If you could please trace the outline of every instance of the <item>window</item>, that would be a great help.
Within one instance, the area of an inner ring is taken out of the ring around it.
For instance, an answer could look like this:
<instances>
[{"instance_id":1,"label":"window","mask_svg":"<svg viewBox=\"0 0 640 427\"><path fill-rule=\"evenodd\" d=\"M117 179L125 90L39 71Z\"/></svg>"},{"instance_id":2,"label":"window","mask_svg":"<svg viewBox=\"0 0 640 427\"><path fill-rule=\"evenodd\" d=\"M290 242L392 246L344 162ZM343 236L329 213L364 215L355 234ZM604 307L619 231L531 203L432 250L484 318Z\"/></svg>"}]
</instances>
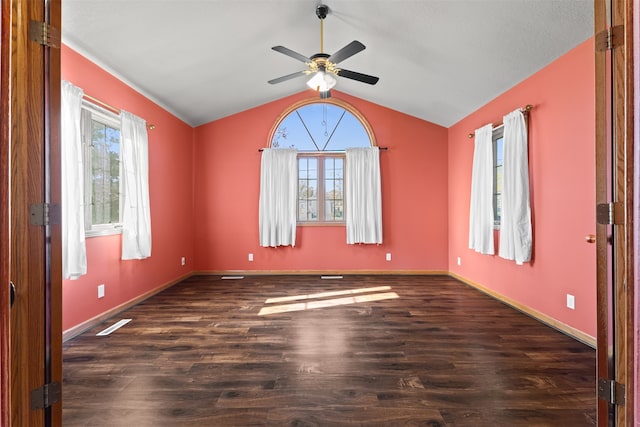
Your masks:
<instances>
[{"instance_id":1,"label":"window","mask_svg":"<svg viewBox=\"0 0 640 427\"><path fill-rule=\"evenodd\" d=\"M297 218L299 224L345 224L344 188L345 148L375 146L373 135L366 121L353 107L339 100L329 99L319 102L314 99L298 103L288 109L274 125L269 145L273 148L282 147L298 149L298 203Z\"/></svg>"},{"instance_id":2,"label":"window","mask_svg":"<svg viewBox=\"0 0 640 427\"><path fill-rule=\"evenodd\" d=\"M118 116L89 103L83 103L81 123L83 147L83 154L85 201L85 230L87 237L119 233L121 228L120 201L121 184L120 139L120 122Z\"/></svg>"},{"instance_id":3,"label":"window","mask_svg":"<svg viewBox=\"0 0 640 427\"><path fill-rule=\"evenodd\" d=\"M493 130L492 141L493 139L493 163L494 167L493 172L493 198L494 220L494 226L499 228L501 218L503 171L503 144L504 126Z\"/></svg>"}]
</instances>

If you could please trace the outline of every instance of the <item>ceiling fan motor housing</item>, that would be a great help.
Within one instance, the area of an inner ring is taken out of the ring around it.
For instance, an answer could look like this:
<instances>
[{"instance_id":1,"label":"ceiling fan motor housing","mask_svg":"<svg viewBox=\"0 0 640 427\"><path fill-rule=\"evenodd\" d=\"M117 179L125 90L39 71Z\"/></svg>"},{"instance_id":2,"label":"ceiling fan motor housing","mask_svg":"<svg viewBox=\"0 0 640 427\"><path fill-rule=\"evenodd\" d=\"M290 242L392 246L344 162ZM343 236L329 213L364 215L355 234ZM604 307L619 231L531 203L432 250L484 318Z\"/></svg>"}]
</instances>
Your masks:
<instances>
[{"instance_id":1,"label":"ceiling fan motor housing","mask_svg":"<svg viewBox=\"0 0 640 427\"><path fill-rule=\"evenodd\" d=\"M327 15L329 10L328 6L320 4L319 4L316 9L316 14L318 17L318 18L322 20L326 18Z\"/></svg>"}]
</instances>

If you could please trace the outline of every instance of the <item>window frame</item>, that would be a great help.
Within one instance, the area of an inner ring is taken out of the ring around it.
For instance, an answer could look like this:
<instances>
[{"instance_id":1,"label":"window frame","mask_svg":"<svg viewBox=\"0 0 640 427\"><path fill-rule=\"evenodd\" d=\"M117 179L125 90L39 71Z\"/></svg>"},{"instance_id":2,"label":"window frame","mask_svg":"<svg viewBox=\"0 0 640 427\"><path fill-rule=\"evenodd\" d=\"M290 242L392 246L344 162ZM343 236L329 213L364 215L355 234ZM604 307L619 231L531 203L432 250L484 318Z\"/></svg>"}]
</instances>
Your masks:
<instances>
[{"instance_id":1,"label":"window frame","mask_svg":"<svg viewBox=\"0 0 640 427\"><path fill-rule=\"evenodd\" d=\"M348 207L344 198L344 185L343 188L343 219L339 221L327 220L324 217L325 210L324 201L324 159L328 157L338 157L343 159L343 185L346 172L346 152L343 150L325 151L299 151L297 155L297 159L304 157L312 157L318 159L318 194L317 198L319 217L324 218L321 220L302 220L297 219L297 225L302 226L346 226L346 212ZM296 102L284 110L275 121L268 135L267 146L271 147L275 135L283 120L296 110L310 104L320 104L324 103L331 104L344 109L353 115L363 127L369 139L370 146L377 146L377 142L373 131L369 123L361 113L354 107L348 103L340 99L330 98L320 100L315 97ZM297 200L297 210L299 205Z\"/></svg>"},{"instance_id":2,"label":"window frame","mask_svg":"<svg viewBox=\"0 0 640 427\"><path fill-rule=\"evenodd\" d=\"M500 126L493 129L492 134L492 145L493 167L492 193L494 220L494 229L499 230L501 222L501 214L502 210L500 207L500 215L498 215L498 199L500 199L500 205L501 207L504 170L504 126ZM503 139L502 146L502 152L500 158L502 159L502 163L498 165L498 146L497 142L499 139ZM502 174L498 175L498 168L502 167Z\"/></svg>"},{"instance_id":3,"label":"window frame","mask_svg":"<svg viewBox=\"0 0 640 427\"><path fill-rule=\"evenodd\" d=\"M317 203L319 220L301 220L297 218L297 225L314 226L344 226L346 220L343 216L343 220L327 220L325 217L325 173L324 160L328 158L339 158L343 160L343 197L342 201L343 207L343 214L346 212L346 201L344 198L344 178L346 167L346 153L337 151L320 151L316 152L298 152L297 159L306 157L313 158L318 160L318 165L322 164L322 166L318 166L318 188Z\"/></svg>"},{"instance_id":4,"label":"window frame","mask_svg":"<svg viewBox=\"0 0 640 427\"><path fill-rule=\"evenodd\" d=\"M83 181L84 191L85 238L122 234L122 169L122 165L121 156L119 159L119 191L118 204L119 202L118 214L119 218L117 223L92 224L92 208L93 192L91 183L92 167L92 146L91 141L92 124L86 124L84 120L84 114L82 114L81 127L82 136L83 162L84 177ZM119 115L84 99L81 106L81 111L87 111L91 116L91 121L96 121L112 128L117 129L120 133L120 145L121 143L121 124ZM85 134L89 131L89 137Z\"/></svg>"}]
</instances>

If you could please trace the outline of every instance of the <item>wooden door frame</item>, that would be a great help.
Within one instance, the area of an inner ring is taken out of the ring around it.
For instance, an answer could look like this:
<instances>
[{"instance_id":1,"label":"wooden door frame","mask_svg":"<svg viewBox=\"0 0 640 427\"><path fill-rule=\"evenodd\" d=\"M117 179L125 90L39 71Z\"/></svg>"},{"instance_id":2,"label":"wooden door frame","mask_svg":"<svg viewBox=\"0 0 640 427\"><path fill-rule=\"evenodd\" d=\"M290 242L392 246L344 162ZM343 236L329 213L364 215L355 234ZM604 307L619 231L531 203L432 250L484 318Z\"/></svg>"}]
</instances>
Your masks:
<instances>
[{"instance_id":1,"label":"wooden door frame","mask_svg":"<svg viewBox=\"0 0 640 427\"><path fill-rule=\"evenodd\" d=\"M620 168L624 170L624 198L625 208L624 251L625 257L620 290L615 300L625 309L618 314L618 321L625 326L618 339L625 341L620 348L616 364L621 372L619 380L625 384L625 406L618 409L617 418L619 426L636 426L639 421L635 409L637 399L635 369L635 354L637 334L635 321L638 308L636 304L637 274L635 270L636 240L634 221L636 216L635 209L636 176L635 151L635 127L634 92L639 89L634 86L634 49L637 42L634 38L634 0L625 0L616 12L616 21L624 25L624 52L620 60L620 69L618 80L623 87L619 96L614 95L614 101L624 110L616 119L616 124L619 128L619 133L624 137L624 160Z\"/></svg>"},{"instance_id":2,"label":"wooden door frame","mask_svg":"<svg viewBox=\"0 0 640 427\"><path fill-rule=\"evenodd\" d=\"M44 410L31 410L30 392L46 383L62 382L61 299L62 292L61 253L61 225L58 221L44 227L30 224L29 206L45 202L51 206L60 204L60 50L30 41L29 28L30 21L46 22L59 30L61 23L61 0L3 0L0 7L0 75L2 82L0 93L0 250L0 390L0 425L32 426L61 425L62 406L61 401ZM9 310L9 280L16 281L17 295L15 307ZM11 339L17 327L20 339Z\"/></svg>"},{"instance_id":3,"label":"wooden door frame","mask_svg":"<svg viewBox=\"0 0 640 427\"><path fill-rule=\"evenodd\" d=\"M614 225L597 224L598 280L598 378L610 379L624 386L624 403L615 405L613 419L609 419L609 405L605 400L598 398L598 426L607 426L611 420L618 426L634 426L636 399L635 369L636 311L635 301L636 283L634 267L635 254L634 215L634 86L633 73L634 43L633 0L594 0L596 49L596 204L613 202L615 206ZM619 32L613 31L612 48L605 50L598 46L598 35L608 28L620 28ZM613 241L613 259L609 259L608 245ZM613 347L614 359L609 359L609 346ZM613 267L612 285L609 280L611 264ZM607 314L612 306L612 318ZM608 336L611 330L613 337Z\"/></svg>"},{"instance_id":4,"label":"wooden door frame","mask_svg":"<svg viewBox=\"0 0 640 427\"><path fill-rule=\"evenodd\" d=\"M9 164L10 118L10 105L9 88L7 84L0 84L0 236L4 236L0 239L0 391L0 425L5 426L10 425L10 382L9 333L10 329L9 320L9 290L8 285L10 281L9 268L10 262L9 239L5 237L9 235ZM10 2L2 1L0 7L0 81L8 83L10 74L9 66L10 44Z\"/></svg>"}]
</instances>

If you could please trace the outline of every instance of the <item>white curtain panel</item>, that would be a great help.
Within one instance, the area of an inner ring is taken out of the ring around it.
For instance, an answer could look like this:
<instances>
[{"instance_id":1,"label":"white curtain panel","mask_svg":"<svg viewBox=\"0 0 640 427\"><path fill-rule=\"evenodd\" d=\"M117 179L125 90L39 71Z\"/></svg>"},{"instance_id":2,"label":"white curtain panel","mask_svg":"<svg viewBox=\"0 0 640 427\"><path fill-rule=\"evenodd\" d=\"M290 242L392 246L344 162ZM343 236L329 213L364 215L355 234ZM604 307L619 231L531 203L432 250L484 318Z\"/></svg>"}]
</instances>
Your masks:
<instances>
[{"instance_id":1,"label":"white curtain panel","mask_svg":"<svg viewBox=\"0 0 640 427\"><path fill-rule=\"evenodd\" d=\"M149 193L148 142L146 123L143 119L125 111L121 111L121 157L122 177L121 190L122 226L122 260L143 259L150 257L152 244Z\"/></svg>"},{"instance_id":2,"label":"white curtain panel","mask_svg":"<svg viewBox=\"0 0 640 427\"><path fill-rule=\"evenodd\" d=\"M494 230L493 191L493 158L492 125L488 124L475 131L474 154L473 158L469 224L469 248L483 254L494 255Z\"/></svg>"},{"instance_id":3,"label":"white curtain panel","mask_svg":"<svg viewBox=\"0 0 640 427\"><path fill-rule=\"evenodd\" d=\"M368 244L382 244L382 213L380 168L378 147L365 147L363 148L346 148L345 187L346 226L347 244L363 243Z\"/></svg>"},{"instance_id":4,"label":"white curtain panel","mask_svg":"<svg viewBox=\"0 0 640 427\"><path fill-rule=\"evenodd\" d=\"M499 252L500 257L521 263L530 261L532 249L532 237L529 190L528 155L527 125L523 114L519 109L504 116L504 153L503 157L504 161L501 223L500 227Z\"/></svg>"},{"instance_id":5,"label":"white curtain panel","mask_svg":"<svg viewBox=\"0 0 640 427\"><path fill-rule=\"evenodd\" d=\"M264 149L262 153L259 205L259 231L260 245L264 247L295 246L296 239L298 178L297 173L297 149L278 148L276 149Z\"/></svg>"},{"instance_id":6,"label":"white curtain panel","mask_svg":"<svg viewBox=\"0 0 640 427\"><path fill-rule=\"evenodd\" d=\"M75 279L87 273L86 246L85 242L84 199L83 178L84 174L82 150L81 129L81 110L83 90L67 81L62 81L61 106L61 185L62 245L63 279Z\"/></svg>"}]
</instances>

